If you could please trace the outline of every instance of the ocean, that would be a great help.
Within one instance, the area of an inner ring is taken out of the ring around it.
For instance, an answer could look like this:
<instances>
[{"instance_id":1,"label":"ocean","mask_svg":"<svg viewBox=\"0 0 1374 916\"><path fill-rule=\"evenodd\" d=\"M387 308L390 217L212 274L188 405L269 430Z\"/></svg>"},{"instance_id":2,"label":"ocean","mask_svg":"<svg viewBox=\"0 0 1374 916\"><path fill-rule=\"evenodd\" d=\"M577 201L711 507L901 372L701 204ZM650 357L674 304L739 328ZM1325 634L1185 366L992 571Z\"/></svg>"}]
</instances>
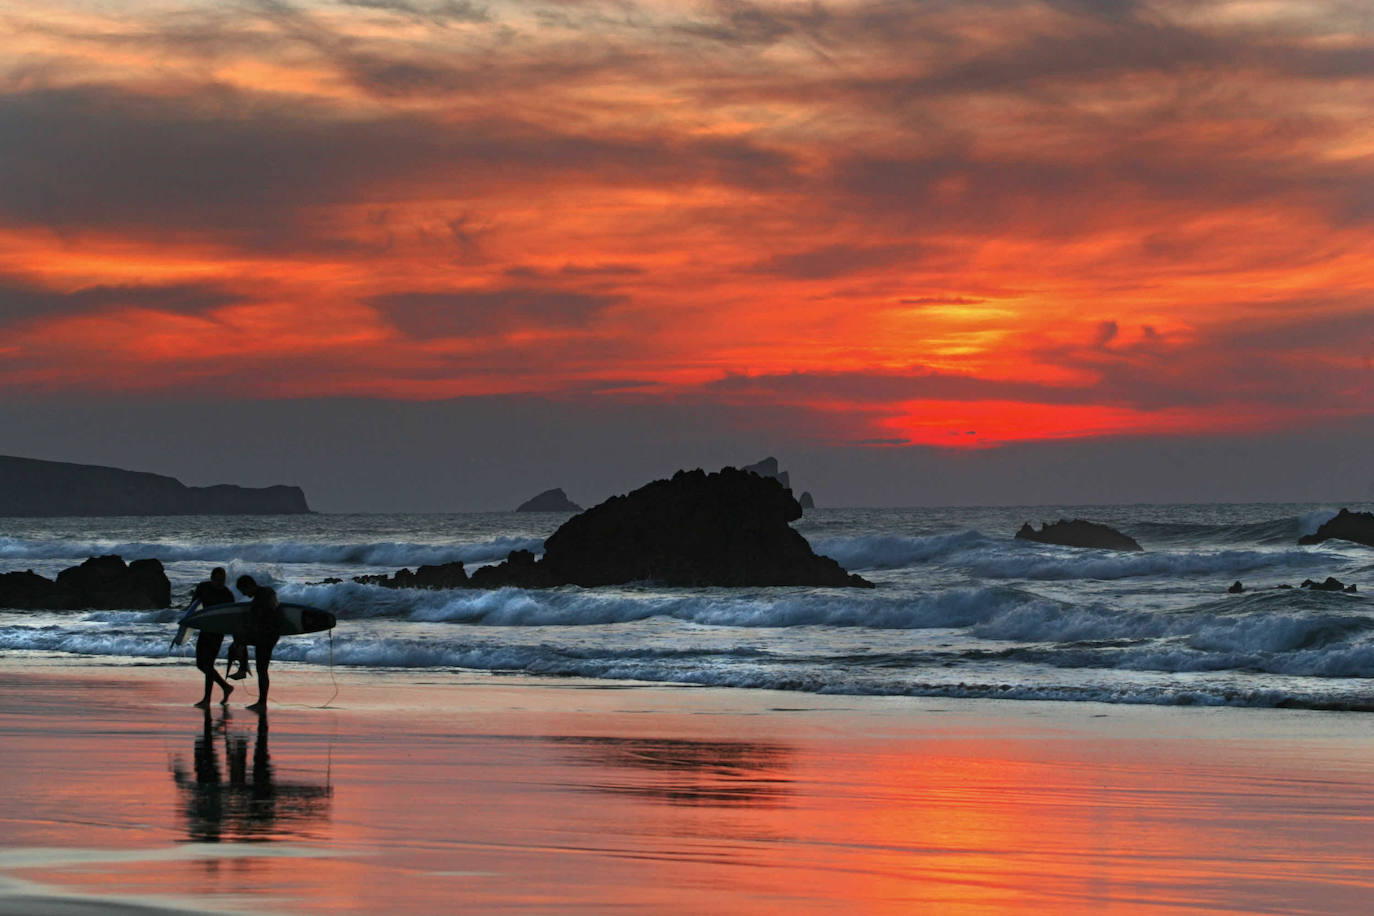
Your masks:
<instances>
[{"instance_id":1,"label":"ocean","mask_svg":"<svg viewBox=\"0 0 1374 916\"><path fill-rule=\"evenodd\" d=\"M599 589L393 590L350 582L355 575L462 560L470 571L520 548L535 551L567 516L540 513L350 514L256 517L0 519L0 571L31 569L48 577L91 556L156 557L165 565L179 607L215 564L276 586L283 600L327 608L340 618L333 633L283 638L274 657L321 667L426 669L434 677L474 671L821 693L1374 710L1374 549L1340 541L1300 547L1296 540L1336 513L1339 505L1247 504L813 510L793 525L817 550L877 584L873 590L804 588L662 588L647 584ZM190 645L168 651L179 610L163 611L37 612L0 610L0 656L97 656L137 663L191 655ZM1017 527L1076 516L1113 526L1141 542L1143 554L1066 548L1014 540ZM1303 580L1330 577L1359 586L1355 594L1296 589ZM1233 596L1226 589L1238 579L1247 590Z\"/></svg>"}]
</instances>

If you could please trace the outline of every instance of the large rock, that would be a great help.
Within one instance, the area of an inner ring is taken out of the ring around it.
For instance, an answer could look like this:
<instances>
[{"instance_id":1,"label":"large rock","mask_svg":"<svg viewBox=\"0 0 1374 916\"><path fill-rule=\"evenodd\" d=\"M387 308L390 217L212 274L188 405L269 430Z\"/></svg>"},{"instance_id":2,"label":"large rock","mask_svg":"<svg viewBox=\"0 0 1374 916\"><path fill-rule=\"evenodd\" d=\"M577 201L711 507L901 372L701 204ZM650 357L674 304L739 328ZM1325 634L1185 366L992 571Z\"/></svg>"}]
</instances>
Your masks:
<instances>
[{"instance_id":1,"label":"large rock","mask_svg":"<svg viewBox=\"0 0 1374 916\"><path fill-rule=\"evenodd\" d=\"M1320 526L1315 534L1300 537L1298 543L1303 545L1319 543L1328 539L1340 539L1374 547L1374 513L1365 512L1355 513L1343 507L1337 515Z\"/></svg>"},{"instance_id":2,"label":"large rock","mask_svg":"<svg viewBox=\"0 0 1374 916\"><path fill-rule=\"evenodd\" d=\"M0 574L0 607L49 610L60 609L122 609L143 610L171 607L171 587L161 563L155 559L141 559L127 565L118 555L89 558L79 566L62 570L54 581L29 571Z\"/></svg>"},{"instance_id":3,"label":"large rock","mask_svg":"<svg viewBox=\"0 0 1374 916\"><path fill-rule=\"evenodd\" d=\"M516 511L523 512L582 512L582 507L569 500L562 488L555 488L543 492L518 506Z\"/></svg>"},{"instance_id":4,"label":"large rock","mask_svg":"<svg viewBox=\"0 0 1374 916\"><path fill-rule=\"evenodd\" d=\"M804 538L787 524L802 515L798 503L778 480L727 467L718 473L679 471L669 480L658 480L623 496L616 496L568 520L546 541L544 557L536 561L528 551L517 552L500 565L475 571L471 582L480 587L516 586L529 587L570 584L590 587L643 581L680 586L764 586L789 585L873 587L869 582L848 573L832 559L816 555Z\"/></svg>"},{"instance_id":5,"label":"large rock","mask_svg":"<svg viewBox=\"0 0 1374 916\"><path fill-rule=\"evenodd\" d=\"M302 514L310 512L302 489L292 486L247 488L231 485L189 487L172 477L106 467L5 456L0 456L0 517L40 517L132 515Z\"/></svg>"},{"instance_id":6,"label":"large rock","mask_svg":"<svg viewBox=\"0 0 1374 916\"><path fill-rule=\"evenodd\" d=\"M1055 523L1043 524L1040 531L1034 530L1029 522L1025 523L1016 534L1016 538L1054 545L1127 551L1143 551L1142 547L1132 538L1108 526L1079 519L1070 521L1062 519Z\"/></svg>"}]
</instances>

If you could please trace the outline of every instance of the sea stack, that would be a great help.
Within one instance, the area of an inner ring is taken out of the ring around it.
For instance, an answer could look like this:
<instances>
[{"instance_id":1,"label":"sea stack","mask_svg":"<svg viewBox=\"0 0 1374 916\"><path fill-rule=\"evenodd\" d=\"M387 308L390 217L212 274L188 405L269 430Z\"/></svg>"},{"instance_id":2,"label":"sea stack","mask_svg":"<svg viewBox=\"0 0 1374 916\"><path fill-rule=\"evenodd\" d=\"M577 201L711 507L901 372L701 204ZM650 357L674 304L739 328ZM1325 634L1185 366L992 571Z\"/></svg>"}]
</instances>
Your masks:
<instances>
[{"instance_id":1,"label":"sea stack","mask_svg":"<svg viewBox=\"0 0 1374 916\"><path fill-rule=\"evenodd\" d=\"M802 515L799 504L777 479L726 467L719 472L679 471L671 479L655 481L626 495L614 497L566 521L545 543L545 555L537 560L527 551L518 551L501 564L476 570L470 578L476 587L541 587L568 584L590 587L643 581L676 586L776 586L789 585L873 587L869 582L844 570L831 558L815 555L807 541L788 524Z\"/></svg>"}]
</instances>

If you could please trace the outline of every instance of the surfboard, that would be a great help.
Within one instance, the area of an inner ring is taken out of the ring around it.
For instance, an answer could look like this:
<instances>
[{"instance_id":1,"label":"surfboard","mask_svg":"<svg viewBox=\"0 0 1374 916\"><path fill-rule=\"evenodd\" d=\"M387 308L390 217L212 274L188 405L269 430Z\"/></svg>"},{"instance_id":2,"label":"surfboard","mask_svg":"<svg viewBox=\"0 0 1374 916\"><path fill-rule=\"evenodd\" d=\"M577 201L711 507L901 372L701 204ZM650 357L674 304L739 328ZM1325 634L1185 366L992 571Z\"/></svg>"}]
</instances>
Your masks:
<instances>
[{"instance_id":1,"label":"surfboard","mask_svg":"<svg viewBox=\"0 0 1374 916\"><path fill-rule=\"evenodd\" d=\"M205 607L189 612L179 622L180 629L173 645L185 640L184 630L191 628L236 637L246 637L249 631L251 601ZM280 606L281 616L280 635L294 635L330 630L336 625L336 617L332 613L308 606L283 602Z\"/></svg>"}]
</instances>

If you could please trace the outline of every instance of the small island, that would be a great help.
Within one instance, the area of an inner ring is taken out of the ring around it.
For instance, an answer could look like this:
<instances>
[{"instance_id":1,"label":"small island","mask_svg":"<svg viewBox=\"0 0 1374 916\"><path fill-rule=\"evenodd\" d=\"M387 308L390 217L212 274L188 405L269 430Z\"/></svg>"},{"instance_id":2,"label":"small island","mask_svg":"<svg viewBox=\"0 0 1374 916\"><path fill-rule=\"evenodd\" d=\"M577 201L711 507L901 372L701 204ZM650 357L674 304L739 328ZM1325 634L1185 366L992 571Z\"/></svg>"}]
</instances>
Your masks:
<instances>
[{"instance_id":1,"label":"small island","mask_svg":"<svg viewBox=\"0 0 1374 916\"><path fill-rule=\"evenodd\" d=\"M516 512L582 512L582 507L570 500L561 488L554 488L543 492L535 496L518 506Z\"/></svg>"}]
</instances>

